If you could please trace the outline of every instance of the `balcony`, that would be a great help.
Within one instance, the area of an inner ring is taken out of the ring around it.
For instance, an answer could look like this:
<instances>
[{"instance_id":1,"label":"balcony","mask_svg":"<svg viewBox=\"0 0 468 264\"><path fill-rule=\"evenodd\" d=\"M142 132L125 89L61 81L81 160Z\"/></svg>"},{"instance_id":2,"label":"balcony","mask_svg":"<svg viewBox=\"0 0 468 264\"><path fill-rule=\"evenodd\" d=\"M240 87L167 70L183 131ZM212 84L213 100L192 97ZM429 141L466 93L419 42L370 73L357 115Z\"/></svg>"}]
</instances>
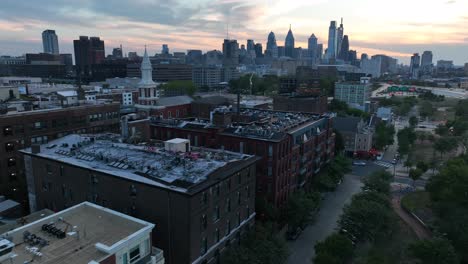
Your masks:
<instances>
[{"instance_id":1,"label":"balcony","mask_svg":"<svg viewBox=\"0 0 468 264\"><path fill-rule=\"evenodd\" d=\"M152 247L151 256L150 261L147 262L147 264L164 264L165 262L164 256L163 252L164 253L161 249L154 247Z\"/></svg>"}]
</instances>

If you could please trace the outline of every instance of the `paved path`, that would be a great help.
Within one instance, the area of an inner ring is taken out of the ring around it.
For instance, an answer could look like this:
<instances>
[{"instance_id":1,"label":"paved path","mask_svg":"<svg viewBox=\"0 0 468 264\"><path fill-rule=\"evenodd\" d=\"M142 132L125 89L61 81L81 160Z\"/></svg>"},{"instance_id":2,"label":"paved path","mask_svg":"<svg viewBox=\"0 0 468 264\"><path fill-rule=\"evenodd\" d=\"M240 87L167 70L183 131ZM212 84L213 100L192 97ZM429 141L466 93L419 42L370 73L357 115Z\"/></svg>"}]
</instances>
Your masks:
<instances>
[{"instance_id":1,"label":"paved path","mask_svg":"<svg viewBox=\"0 0 468 264\"><path fill-rule=\"evenodd\" d=\"M392 206L394 210L399 216L415 233L418 238L422 240L423 239L430 239L432 235L431 235L430 231L426 228L418 221L417 220L402 209L400 202L398 198L394 197L392 200Z\"/></svg>"},{"instance_id":2,"label":"paved path","mask_svg":"<svg viewBox=\"0 0 468 264\"><path fill-rule=\"evenodd\" d=\"M297 239L298 240L287 242L290 249L290 255L287 262L289 264L310 264L311 260L314 256L314 245L319 241L323 240L334 231L338 219L342 212L343 206L350 201L351 196L359 191L362 184L357 176L350 175L346 175L342 183L334 193L328 193L322 203L321 209L316 218L316 222L312 225L308 226Z\"/></svg>"}]
</instances>

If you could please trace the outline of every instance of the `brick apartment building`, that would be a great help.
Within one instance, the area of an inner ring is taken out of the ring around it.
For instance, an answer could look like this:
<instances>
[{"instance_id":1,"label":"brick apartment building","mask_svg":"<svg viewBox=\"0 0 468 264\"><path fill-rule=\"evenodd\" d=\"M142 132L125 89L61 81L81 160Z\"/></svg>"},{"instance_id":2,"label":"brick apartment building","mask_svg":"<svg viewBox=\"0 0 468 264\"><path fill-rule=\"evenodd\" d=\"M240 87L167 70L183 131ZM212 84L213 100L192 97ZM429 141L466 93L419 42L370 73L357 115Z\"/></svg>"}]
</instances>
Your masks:
<instances>
[{"instance_id":1,"label":"brick apartment building","mask_svg":"<svg viewBox=\"0 0 468 264\"><path fill-rule=\"evenodd\" d=\"M151 139L166 140L176 137L189 139L193 146L203 146L250 154L261 157L257 164L257 197L266 199L278 207L284 206L290 193L304 186L306 182L319 172L323 166L333 158L334 152L335 135L332 131L332 119L327 116L323 115L274 111L254 109L242 109L239 116L226 108L212 112L211 121L152 118L150 126Z\"/></svg>"},{"instance_id":2,"label":"brick apartment building","mask_svg":"<svg viewBox=\"0 0 468 264\"><path fill-rule=\"evenodd\" d=\"M41 146L35 145L23 151L24 155L31 211L47 208L61 210L85 201L89 201L155 224L156 228L152 235L153 244L164 251L166 263L172 264L199 263L219 263L220 254L231 243L239 241L241 234L247 231L255 221L255 156L219 150L191 147L189 141L176 138L164 143L164 147L157 145L136 145L121 143L121 137L115 134L83 135L73 134L53 141Z\"/></svg>"},{"instance_id":3,"label":"brick apartment building","mask_svg":"<svg viewBox=\"0 0 468 264\"><path fill-rule=\"evenodd\" d=\"M22 158L19 154L18 150L36 143L44 143L71 133L96 133L106 131L119 131L119 116L120 104L116 103L109 104L92 104L74 107L36 110L20 112L10 112L0 116L0 127L1 131L0 144L0 193L18 201L25 202L26 192L26 188L23 171L23 165Z\"/></svg>"}]
</instances>

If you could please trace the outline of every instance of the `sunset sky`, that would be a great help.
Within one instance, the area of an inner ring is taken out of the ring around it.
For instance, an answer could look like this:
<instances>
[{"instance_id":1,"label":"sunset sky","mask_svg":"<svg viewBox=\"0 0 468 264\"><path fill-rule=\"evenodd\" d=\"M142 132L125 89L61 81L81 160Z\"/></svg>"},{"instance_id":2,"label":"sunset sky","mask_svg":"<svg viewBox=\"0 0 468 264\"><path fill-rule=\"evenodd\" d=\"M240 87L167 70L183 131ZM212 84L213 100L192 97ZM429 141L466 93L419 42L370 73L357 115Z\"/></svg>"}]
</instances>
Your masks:
<instances>
[{"instance_id":1,"label":"sunset sky","mask_svg":"<svg viewBox=\"0 0 468 264\"><path fill-rule=\"evenodd\" d=\"M72 53L73 49L72 41L80 35L99 36L105 41L106 53L110 53L112 48L122 44L125 52L138 51L140 55L146 43L150 53L160 52L162 43L167 43L172 51L185 51L189 49L200 49L204 50L221 49L221 44L226 35L226 29L228 24L230 37L245 45L247 37L265 45L267 36L271 30L275 32L279 46L283 44L290 23L296 40L296 46L307 48L306 39L314 32L326 48L329 21L344 18L345 34L349 35L351 48L371 55L381 53L396 57L406 64L411 53L432 50L434 54L434 62L439 59L451 59L459 66L468 61L468 0L307 0L131 0L79 0L0 0L0 55L20 55L27 52L42 52L41 32L46 29L55 29L59 38L60 53Z\"/></svg>"}]
</instances>

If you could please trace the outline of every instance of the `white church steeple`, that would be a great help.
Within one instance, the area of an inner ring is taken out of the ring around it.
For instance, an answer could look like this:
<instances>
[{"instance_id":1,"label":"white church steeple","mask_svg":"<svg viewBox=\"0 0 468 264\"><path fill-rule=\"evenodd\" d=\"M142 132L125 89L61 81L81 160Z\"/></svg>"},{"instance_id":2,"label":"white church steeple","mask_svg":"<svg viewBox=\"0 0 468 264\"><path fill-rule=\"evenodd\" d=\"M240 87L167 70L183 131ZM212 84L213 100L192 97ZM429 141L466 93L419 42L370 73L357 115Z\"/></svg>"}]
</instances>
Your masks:
<instances>
[{"instance_id":1,"label":"white church steeple","mask_svg":"<svg viewBox=\"0 0 468 264\"><path fill-rule=\"evenodd\" d=\"M139 93L139 104L144 105L155 105L159 96L159 92L157 88L157 83L154 82L152 78L152 65L147 52L146 45L145 50L143 58L140 69L141 69L141 80L138 85Z\"/></svg>"}]
</instances>

